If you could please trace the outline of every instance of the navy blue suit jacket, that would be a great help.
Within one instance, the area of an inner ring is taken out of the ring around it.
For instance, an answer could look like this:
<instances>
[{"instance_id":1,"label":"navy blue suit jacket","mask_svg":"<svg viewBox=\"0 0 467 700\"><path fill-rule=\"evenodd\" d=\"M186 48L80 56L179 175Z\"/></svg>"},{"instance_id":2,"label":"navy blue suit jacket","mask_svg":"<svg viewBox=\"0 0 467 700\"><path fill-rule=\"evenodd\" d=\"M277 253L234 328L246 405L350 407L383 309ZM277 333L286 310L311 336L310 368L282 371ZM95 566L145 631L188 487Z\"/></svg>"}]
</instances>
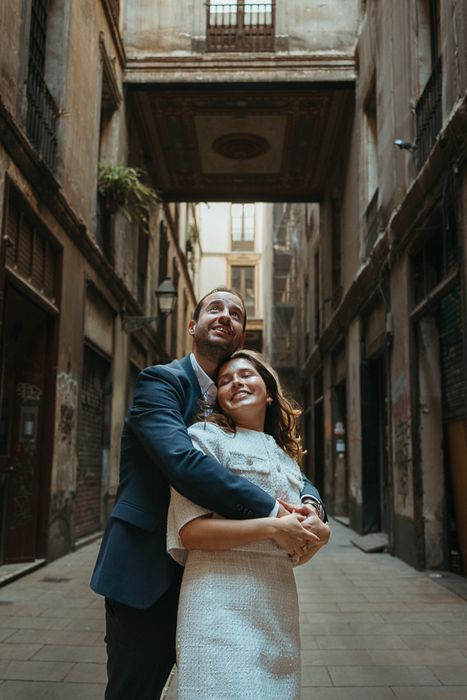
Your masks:
<instances>
[{"instance_id":1,"label":"navy blue suit jacket","mask_svg":"<svg viewBox=\"0 0 467 700\"><path fill-rule=\"evenodd\" d=\"M167 590L176 575L178 566L166 552L166 520L170 496L169 483L191 500L227 518L236 519L267 516L274 507L275 499L247 480L220 466L216 460L194 448L186 428L198 412L201 395L198 381L188 356L179 361L147 368L139 376L132 405L125 421L121 444L120 481L113 510L106 528L91 582L91 588L100 594L135 608L148 608ZM306 491L320 497L315 488L308 483Z\"/></svg>"}]
</instances>

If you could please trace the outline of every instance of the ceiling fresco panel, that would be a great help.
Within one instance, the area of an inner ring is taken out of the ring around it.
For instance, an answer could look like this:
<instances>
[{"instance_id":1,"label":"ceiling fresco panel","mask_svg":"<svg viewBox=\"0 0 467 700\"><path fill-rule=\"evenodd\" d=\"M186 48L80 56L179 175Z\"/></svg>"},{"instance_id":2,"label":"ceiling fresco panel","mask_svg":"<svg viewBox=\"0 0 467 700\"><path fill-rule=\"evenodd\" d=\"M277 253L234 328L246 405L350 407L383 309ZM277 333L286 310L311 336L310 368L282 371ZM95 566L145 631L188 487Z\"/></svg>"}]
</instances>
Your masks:
<instances>
[{"instance_id":1,"label":"ceiling fresco panel","mask_svg":"<svg viewBox=\"0 0 467 700\"><path fill-rule=\"evenodd\" d=\"M350 108L348 96L352 94L353 84L334 84L328 85L237 85L210 85L209 89L192 85L163 86L139 84L129 85L128 93L147 141L148 161L156 186L166 199L200 201L213 200L264 201L320 201L338 151L343 148L342 137Z\"/></svg>"}]
</instances>

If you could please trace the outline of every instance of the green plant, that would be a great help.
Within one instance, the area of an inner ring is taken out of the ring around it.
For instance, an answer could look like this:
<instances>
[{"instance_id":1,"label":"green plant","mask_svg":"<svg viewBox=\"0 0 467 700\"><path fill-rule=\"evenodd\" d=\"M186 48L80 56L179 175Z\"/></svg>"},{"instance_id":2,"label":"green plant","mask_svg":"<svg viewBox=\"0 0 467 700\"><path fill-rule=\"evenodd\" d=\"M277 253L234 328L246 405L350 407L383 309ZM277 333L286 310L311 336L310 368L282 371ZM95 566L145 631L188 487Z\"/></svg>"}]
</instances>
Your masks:
<instances>
[{"instance_id":1,"label":"green plant","mask_svg":"<svg viewBox=\"0 0 467 700\"><path fill-rule=\"evenodd\" d=\"M104 208L112 214L119 211L130 221L137 220L147 225L149 218L150 208L160 200L155 190L142 182L143 171L139 169L122 165L100 164L98 174L98 193Z\"/></svg>"}]
</instances>

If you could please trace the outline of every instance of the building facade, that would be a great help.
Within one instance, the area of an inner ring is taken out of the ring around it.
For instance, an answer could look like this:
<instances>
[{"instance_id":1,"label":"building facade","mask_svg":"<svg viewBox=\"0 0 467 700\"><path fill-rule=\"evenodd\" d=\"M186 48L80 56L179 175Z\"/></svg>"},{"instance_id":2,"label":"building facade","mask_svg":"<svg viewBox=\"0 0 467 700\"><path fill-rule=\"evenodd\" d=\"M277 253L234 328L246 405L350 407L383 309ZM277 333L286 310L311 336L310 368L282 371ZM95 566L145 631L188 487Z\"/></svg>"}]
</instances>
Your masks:
<instances>
[{"instance_id":1,"label":"building facade","mask_svg":"<svg viewBox=\"0 0 467 700\"><path fill-rule=\"evenodd\" d=\"M364 7L356 50L358 69L353 116L349 119L346 156L339 161L321 204L304 205L299 279L302 292L300 353L306 412L306 432L312 454L309 465L332 513L345 518L359 533L386 532L390 551L416 567L467 571L466 295L467 185L467 10L465 2L426 0L386 3L369 0Z\"/></svg>"},{"instance_id":2,"label":"building facade","mask_svg":"<svg viewBox=\"0 0 467 700\"><path fill-rule=\"evenodd\" d=\"M0 564L55 557L70 551L76 541L101 530L113 501L118 481L120 429L139 370L156 361L164 361L186 349L183 329L196 301L186 247L195 218L194 206L152 204L144 217L125 218L126 199L120 195L113 210L100 189L100 165L147 169L145 146L133 124L135 118L125 100L123 82L126 57L121 30L123 20L117 0L65 2L28 0L0 4L0 217L2 229L0 256L1 341ZM178 289L177 305L170 317L132 329L128 316L158 317L155 289L167 275ZM142 174L145 185L151 185L150 176Z\"/></svg>"},{"instance_id":3,"label":"building facade","mask_svg":"<svg viewBox=\"0 0 467 700\"><path fill-rule=\"evenodd\" d=\"M85 0L24 0L0 5L0 213L1 365L0 480L1 562L55 557L69 550L77 540L99 531L110 509L117 485L120 428L138 371L145 365L188 352L185 328L199 292L219 280L216 254L226 254L224 282L243 288L257 323L264 319L262 346L292 389L299 388L305 408L303 425L308 449L306 469L324 495L328 510L360 532L386 532L389 550L414 566L466 572L467 562L466 348L467 66L467 9L463 0L402 0L396 3L367 0L221 1ZM111 202L103 195L101 165L118 168L161 194L143 216L129 215L126 195ZM202 220L209 227L209 209L198 202L229 202L224 233L202 259ZM159 314L154 291L169 276L178 292L175 310L166 318ZM251 202L270 202L261 209L262 243L250 241ZM128 317L156 318L141 325Z\"/></svg>"},{"instance_id":4,"label":"building facade","mask_svg":"<svg viewBox=\"0 0 467 700\"><path fill-rule=\"evenodd\" d=\"M199 263L198 284L197 289L199 299L216 286L225 286L238 290L244 298L247 314L246 337L245 347L261 352L263 348L263 327L264 281L263 250L265 237L269 238L269 233L265 226L266 205L261 203L246 203L214 202L198 205L198 217L200 236L201 255Z\"/></svg>"}]
</instances>

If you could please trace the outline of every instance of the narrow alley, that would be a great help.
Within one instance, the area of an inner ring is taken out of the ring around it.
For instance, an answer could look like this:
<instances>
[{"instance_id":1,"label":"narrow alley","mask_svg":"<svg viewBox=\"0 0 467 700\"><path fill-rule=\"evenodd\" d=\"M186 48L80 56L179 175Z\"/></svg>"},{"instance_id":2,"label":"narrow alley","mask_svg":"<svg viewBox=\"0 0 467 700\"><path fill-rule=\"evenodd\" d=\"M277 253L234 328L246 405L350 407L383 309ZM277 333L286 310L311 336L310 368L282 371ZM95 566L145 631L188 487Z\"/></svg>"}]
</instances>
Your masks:
<instances>
[{"instance_id":1,"label":"narrow alley","mask_svg":"<svg viewBox=\"0 0 467 700\"><path fill-rule=\"evenodd\" d=\"M464 579L455 575L418 572L400 560L385 553L367 554L350 544L356 533L333 520L331 542L314 560L297 571L302 619L302 700L467 700L467 595ZM0 592L0 697L4 700L102 700L104 691L105 669L103 602L89 590L88 582L98 545L97 541L3 587ZM166 700L176 697L174 677L165 695ZM464 597L445 587L456 588Z\"/></svg>"}]
</instances>

